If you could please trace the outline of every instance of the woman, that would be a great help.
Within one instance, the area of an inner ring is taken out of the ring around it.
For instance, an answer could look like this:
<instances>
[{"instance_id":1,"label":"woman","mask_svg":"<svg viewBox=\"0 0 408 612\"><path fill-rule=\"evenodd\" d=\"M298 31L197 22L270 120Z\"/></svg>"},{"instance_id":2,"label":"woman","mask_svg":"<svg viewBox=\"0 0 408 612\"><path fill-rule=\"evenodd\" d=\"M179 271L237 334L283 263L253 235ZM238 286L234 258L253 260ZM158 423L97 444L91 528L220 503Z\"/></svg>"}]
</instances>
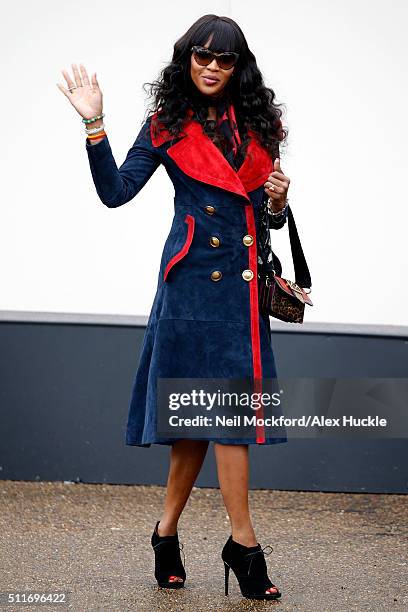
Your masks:
<instances>
[{"instance_id":1,"label":"woman","mask_svg":"<svg viewBox=\"0 0 408 612\"><path fill-rule=\"evenodd\" d=\"M274 155L286 134L279 119L282 113L274 102L275 92L265 87L254 57L239 26L231 18L205 14L175 43L172 61L163 70L159 80L149 84L154 98L154 108L142 127L123 164L117 168L103 124L102 95L95 72L90 83L85 66L72 64L74 80L62 70L68 88L58 85L86 123L86 147L93 179L99 197L106 206L115 208L133 199L162 163L175 187L173 222L163 250L156 292L144 337L139 365L134 381L126 434L126 444L145 447L155 444L171 444L171 457L164 509L150 539L155 553L155 577L161 587L183 588L186 576L180 553L177 527L179 519L204 460L210 438L214 443L219 483L231 524L231 533L221 553L225 571L225 593L228 594L229 568L237 575L243 597L274 600L282 594L268 577L264 553L255 535L248 506L248 445L287 442L285 429L269 430L257 422L248 437L225 435L181 438L160 435L157 428L157 382L159 378L221 378L250 377L258 391L262 378L277 377L270 339L269 317L260 314L258 304L258 278L274 264L264 217L269 216L273 228L280 229L286 223L289 178L284 175Z\"/></svg>"}]
</instances>

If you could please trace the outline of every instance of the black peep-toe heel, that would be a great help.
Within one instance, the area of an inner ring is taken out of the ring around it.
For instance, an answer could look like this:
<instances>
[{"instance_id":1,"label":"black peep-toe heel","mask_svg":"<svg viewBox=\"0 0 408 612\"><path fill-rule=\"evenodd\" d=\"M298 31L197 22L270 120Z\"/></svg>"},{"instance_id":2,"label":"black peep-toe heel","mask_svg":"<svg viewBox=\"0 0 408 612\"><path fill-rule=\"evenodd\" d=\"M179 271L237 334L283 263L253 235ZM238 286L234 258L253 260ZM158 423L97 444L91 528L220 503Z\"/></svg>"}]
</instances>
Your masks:
<instances>
[{"instance_id":1,"label":"black peep-toe heel","mask_svg":"<svg viewBox=\"0 0 408 612\"><path fill-rule=\"evenodd\" d=\"M247 547L233 540L231 534L222 551L221 555L224 562L225 574L225 595L228 595L229 570L232 569L238 581L242 596L251 599L262 599L269 600L281 597L281 593L268 577L266 563L264 555L272 553L272 547L268 545L271 549L269 552L265 553L265 549L262 549L259 543L255 546L251 547ZM265 592L272 587L276 588L275 592Z\"/></svg>"},{"instance_id":2,"label":"black peep-toe heel","mask_svg":"<svg viewBox=\"0 0 408 612\"><path fill-rule=\"evenodd\" d=\"M176 589L183 587L186 579L186 575L179 551L183 549L183 544L179 544L178 534L166 536L159 536L157 529L160 521L157 521L155 528L151 537L151 542L155 555L155 577L160 587ZM175 580L175 578L182 578L182 581Z\"/></svg>"}]
</instances>

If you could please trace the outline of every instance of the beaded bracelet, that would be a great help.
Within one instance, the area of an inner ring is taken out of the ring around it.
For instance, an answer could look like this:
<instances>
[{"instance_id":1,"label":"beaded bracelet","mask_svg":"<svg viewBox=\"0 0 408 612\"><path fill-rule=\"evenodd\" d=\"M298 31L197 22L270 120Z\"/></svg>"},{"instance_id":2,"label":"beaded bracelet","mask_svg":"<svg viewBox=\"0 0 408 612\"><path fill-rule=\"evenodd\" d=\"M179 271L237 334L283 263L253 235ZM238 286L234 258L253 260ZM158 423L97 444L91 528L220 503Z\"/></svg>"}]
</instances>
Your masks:
<instances>
[{"instance_id":1,"label":"beaded bracelet","mask_svg":"<svg viewBox=\"0 0 408 612\"><path fill-rule=\"evenodd\" d=\"M92 141L102 140L107 135L104 129L104 125L102 122L102 125L95 128L90 129L85 126L85 131L87 136L87 140ZM88 119L83 118L82 121L83 123L88 124L104 118L105 114L103 112L102 114Z\"/></svg>"},{"instance_id":2,"label":"beaded bracelet","mask_svg":"<svg viewBox=\"0 0 408 612\"><path fill-rule=\"evenodd\" d=\"M85 131L87 135L95 134L104 130L105 125L102 122L102 125L91 129L85 128Z\"/></svg>"},{"instance_id":3,"label":"beaded bracelet","mask_svg":"<svg viewBox=\"0 0 408 612\"><path fill-rule=\"evenodd\" d=\"M269 209L269 214L274 217L276 217L284 214L288 206L290 200L286 199L284 207L281 210L277 211L272 211L271 208L272 201L270 197L269 196L267 204Z\"/></svg>"},{"instance_id":4,"label":"beaded bracelet","mask_svg":"<svg viewBox=\"0 0 408 612\"><path fill-rule=\"evenodd\" d=\"M96 116L89 119L82 118L82 122L86 124L94 122L98 120L98 119L102 119L105 115L103 112L101 115Z\"/></svg>"}]
</instances>

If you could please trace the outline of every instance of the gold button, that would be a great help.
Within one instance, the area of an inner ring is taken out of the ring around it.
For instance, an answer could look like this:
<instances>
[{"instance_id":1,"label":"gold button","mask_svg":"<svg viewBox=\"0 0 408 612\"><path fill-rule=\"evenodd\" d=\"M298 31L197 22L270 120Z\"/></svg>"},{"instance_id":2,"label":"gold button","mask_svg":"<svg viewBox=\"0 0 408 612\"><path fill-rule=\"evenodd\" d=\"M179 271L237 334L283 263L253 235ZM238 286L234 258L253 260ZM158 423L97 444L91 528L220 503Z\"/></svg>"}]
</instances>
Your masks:
<instances>
[{"instance_id":1,"label":"gold button","mask_svg":"<svg viewBox=\"0 0 408 612\"><path fill-rule=\"evenodd\" d=\"M206 213L211 215L214 214L214 213L216 209L212 205L208 205L206 206L205 207L205 211L208 212Z\"/></svg>"},{"instance_id":2,"label":"gold button","mask_svg":"<svg viewBox=\"0 0 408 612\"><path fill-rule=\"evenodd\" d=\"M222 275L221 271L217 270L216 270L211 273L211 280L216 281L220 280L222 276Z\"/></svg>"},{"instance_id":3,"label":"gold button","mask_svg":"<svg viewBox=\"0 0 408 612\"><path fill-rule=\"evenodd\" d=\"M249 281L253 279L254 274L251 269L247 269L242 272L242 276L244 280Z\"/></svg>"},{"instance_id":4,"label":"gold button","mask_svg":"<svg viewBox=\"0 0 408 612\"><path fill-rule=\"evenodd\" d=\"M243 242L245 246L250 246L253 244L254 240L253 236L251 235L245 235L243 238Z\"/></svg>"},{"instance_id":5,"label":"gold button","mask_svg":"<svg viewBox=\"0 0 408 612\"><path fill-rule=\"evenodd\" d=\"M220 241L218 237L214 236L212 236L209 241L211 246L216 247L218 247L220 245Z\"/></svg>"}]
</instances>

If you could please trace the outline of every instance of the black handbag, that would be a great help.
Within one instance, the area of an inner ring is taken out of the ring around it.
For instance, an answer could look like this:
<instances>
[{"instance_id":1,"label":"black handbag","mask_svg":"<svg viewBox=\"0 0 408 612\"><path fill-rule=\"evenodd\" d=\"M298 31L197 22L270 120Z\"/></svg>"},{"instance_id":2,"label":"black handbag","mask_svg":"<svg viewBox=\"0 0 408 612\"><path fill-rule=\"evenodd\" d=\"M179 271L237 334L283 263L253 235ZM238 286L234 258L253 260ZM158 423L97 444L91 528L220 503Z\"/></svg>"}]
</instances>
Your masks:
<instances>
[{"instance_id":1,"label":"black handbag","mask_svg":"<svg viewBox=\"0 0 408 612\"><path fill-rule=\"evenodd\" d=\"M302 323L304 318L305 303L312 306L312 302L308 295L311 290L311 278L301 244L292 212L288 203L287 215L290 242L295 274L295 282L291 281L280 276L281 270L277 256L273 257L273 262L278 262L279 276L275 268L263 278L258 278L258 294L260 311L285 322ZM262 214L266 215L268 232L270 231L270 214L264 209ZM309 292L304 291L304 287L309 288ZM266 201L262 206L266 207Z\"/></svg>"}]
</instances>

